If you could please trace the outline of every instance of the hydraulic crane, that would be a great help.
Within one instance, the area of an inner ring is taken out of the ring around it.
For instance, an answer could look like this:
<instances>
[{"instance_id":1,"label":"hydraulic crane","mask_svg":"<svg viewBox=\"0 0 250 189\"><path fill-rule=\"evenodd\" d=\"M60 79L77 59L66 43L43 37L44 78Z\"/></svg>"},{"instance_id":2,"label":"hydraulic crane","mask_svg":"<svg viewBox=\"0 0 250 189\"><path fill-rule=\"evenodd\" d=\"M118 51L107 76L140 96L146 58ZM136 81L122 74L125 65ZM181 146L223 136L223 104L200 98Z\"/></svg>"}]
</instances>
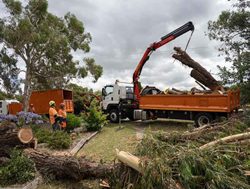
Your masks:
<instances>
[{"instance_id":1,"label":"hydraulic crane","mask_svg":"<svg viewBox=\"0 0 250 189\"><path fill-rule=\"evenodd\" d=\"M151 54L157 49L173 40L178 37L189 31L194 31L194 26L192 22L187 22L187 23L177 29L166 35L162 37L160 41L152 43L146 50L143 55L143 56L140 61L135 70L133 75L134 93L136 97L136 101L139 101L140 97L139 80L140 75L143 67L145 64L149 59Z\"/></svg>"}]
</instances>

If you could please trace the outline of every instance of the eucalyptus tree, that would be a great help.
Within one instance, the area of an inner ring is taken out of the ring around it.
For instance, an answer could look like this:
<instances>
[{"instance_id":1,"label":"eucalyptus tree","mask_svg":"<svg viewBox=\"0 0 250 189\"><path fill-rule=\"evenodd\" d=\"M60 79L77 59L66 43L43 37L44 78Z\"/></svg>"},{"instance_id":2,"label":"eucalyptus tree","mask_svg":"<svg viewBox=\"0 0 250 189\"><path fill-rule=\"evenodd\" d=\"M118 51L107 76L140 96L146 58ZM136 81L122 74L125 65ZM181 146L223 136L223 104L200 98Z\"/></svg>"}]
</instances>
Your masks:
<instances>
[{"instance_id":1,"label":"eucalyptus tree","mask_svg":"<svg viewBox=\"0 0 250 189\"><path fill-rule=\"evenodd\" d=\"M32 90L37 89L60 87L64 86L73 78L85 78L89 73L93 76L95 82L102 74L102 67L96 64L93 58L85 58L82 60L75 60L73 54L74 50L78 53L86 53L90 51L91 34L85 31L84 24L74 14L68 13L63 17L59 17L48 12L48 4L47 0L30 0L25 3L23 1L13 0L2 0L6 8L6 13L4 17L0 18L0 45L5 51L5 55L16 59L19 64L13 64L17 73L24 73L24 89L23 93L24 97L24 106L26 111Z\"/></svg>"}]
</instances>

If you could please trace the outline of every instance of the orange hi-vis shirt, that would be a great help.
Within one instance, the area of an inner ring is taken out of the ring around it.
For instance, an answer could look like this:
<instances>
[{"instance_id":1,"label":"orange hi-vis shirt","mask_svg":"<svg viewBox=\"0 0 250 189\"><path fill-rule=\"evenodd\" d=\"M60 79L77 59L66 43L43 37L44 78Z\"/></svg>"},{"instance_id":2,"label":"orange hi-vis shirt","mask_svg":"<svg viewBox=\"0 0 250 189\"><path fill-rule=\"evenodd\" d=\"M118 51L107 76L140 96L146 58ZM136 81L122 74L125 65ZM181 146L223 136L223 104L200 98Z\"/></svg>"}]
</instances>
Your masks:
<instances>
[{"instance_id":1,"label":"orange hi-vis shirt","mask_svg":"<svg viewBox=\"0 0 250 189\"><path fill-rule=\"evenodd\" d=\"M57 115L57 111L54 109L56 108L50 107L49 112L50 123L53 124L55 123L55 115Z\"/></svg>"},{"instance_id":2,"label":"orange hi-vis shirt","mask_svg":"<svg viewBox=\"0 0 250 189\"><path fill-rule=\"evenodd\" d=\"M59 109L58 114L58 116L62 117L66 119L67 115L66 111L62 109ZM63 121L61 124L61 125L64 129L66 126L66 121Z\"/></svg>"}]
</instances>

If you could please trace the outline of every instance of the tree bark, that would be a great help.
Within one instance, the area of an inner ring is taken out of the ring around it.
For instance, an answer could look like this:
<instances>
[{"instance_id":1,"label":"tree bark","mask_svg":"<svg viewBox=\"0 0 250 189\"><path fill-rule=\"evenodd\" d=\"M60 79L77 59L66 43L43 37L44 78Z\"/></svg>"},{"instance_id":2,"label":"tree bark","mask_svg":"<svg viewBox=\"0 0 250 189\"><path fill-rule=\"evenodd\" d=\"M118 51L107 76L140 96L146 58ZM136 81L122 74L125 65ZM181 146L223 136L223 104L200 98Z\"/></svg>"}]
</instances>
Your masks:
<instances>
[{"instance_id":1,"label":"tree bark","mask_svg":"<svg viewBox=\"0 0 250 189\"><path fill-rule=\"evenodd\" d=\"M29 108L29 102L32 90L31 92L31 81L32 77L31 76L30 63L28 62L26 62L26 68L27 66L26 73L24 86L23 101L23 106L24 106L23 108L25 112L27 112Z\"/></svg>"},{"instance_id":2,"label":"tree bark","mask_svg":"<svg viewBox=\"0 0 250 189\"><path fill-rule=\"evenodd\" d=\"M193 78L207 87L212 90L217 90L218 88L218 82L213 79L209 78L211 77L207 77L202 73L200 72L195 69L193 69L190 74L191 78L192 76Z\"/></svg>"},{"instance_id":3,"label":"tree bark","mask_svg":"<svg viewBox=\"0 0 250 189\"><path fill-rule=\"evenodd\" d=\"M48 177L48 176L58 180L61 179L80 180L90 178L103 178L105 177L112 172L113 168L113 165L100 164L86 160L85 158L78 158L71 156L57 156L46 153L41 152L33 149L25 149L24 152L27 156L35 162L35 165L38 171L40 172L42 176Z\"/></svg>"},{"instance_id":4,"label":"tree bark","mask_svg":"<svg viewBox=\"0 0 250 189\"><path fill-rule=\"evenodd\" d=\"M209 72L197 62L192 59L188 54L179 47L174 47L174 49L176 52L177 53L173 54L173 58L174 58L178 60L183 64L191 68L193 68L190 75L195 79L207 87L212 90L220 90L224 92L224 91L223 87L219 84Z\"/></svg>"}]
</instances>

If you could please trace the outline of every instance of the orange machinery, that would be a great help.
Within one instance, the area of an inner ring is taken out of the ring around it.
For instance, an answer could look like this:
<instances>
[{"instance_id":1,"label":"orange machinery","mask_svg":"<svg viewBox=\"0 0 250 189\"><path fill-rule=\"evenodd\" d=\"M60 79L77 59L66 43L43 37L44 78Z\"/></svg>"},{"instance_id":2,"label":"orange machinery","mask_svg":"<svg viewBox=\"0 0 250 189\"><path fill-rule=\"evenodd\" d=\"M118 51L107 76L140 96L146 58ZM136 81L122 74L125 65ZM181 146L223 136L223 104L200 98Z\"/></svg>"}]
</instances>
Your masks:
<instances>
[{"instance_id":1,"label":"orange machinery","mask_svg":"<svg viewBox=\"0 0 250 189\"><path fill-rule=\"evenodd\" d=\"M73 95L71 90L59 89L53 89L51 90L37 91L33 91L30 98L30 104L33 104L35 109L35 112L38 114L48 114L49 106L49 101L53 100L56 104L56 108L58 111L60 103L64 103L65 104L66 112L71 113L73 113L74 109L73 108L73 103L72 98L73 100Z\"/></svg>"}]
</instances>

